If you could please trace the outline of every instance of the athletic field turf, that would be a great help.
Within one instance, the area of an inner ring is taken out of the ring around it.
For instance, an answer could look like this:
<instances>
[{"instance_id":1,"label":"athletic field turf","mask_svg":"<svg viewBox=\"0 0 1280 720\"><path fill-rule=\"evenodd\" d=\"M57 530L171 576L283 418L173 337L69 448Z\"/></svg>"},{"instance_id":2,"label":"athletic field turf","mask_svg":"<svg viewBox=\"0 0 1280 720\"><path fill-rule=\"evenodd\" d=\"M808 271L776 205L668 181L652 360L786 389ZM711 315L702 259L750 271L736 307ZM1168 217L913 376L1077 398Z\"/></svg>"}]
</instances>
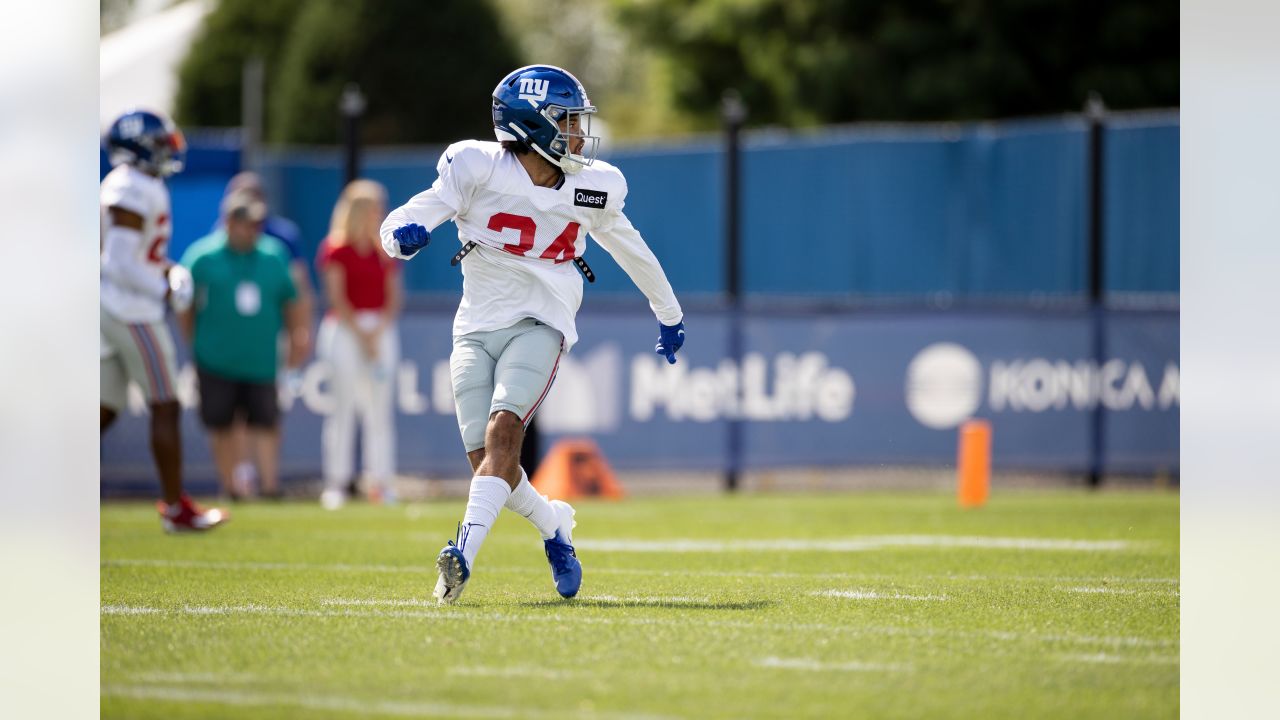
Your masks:
<instances>
[{"instance_id":1,"label":"athletic field turf","mask_svg":"<svg viewBox=\"0 0 1280 720\"><path fill-rule=\"evenodd\" d=\"M484 547L460 605L438 608L431 597L434 558L462 514L461 501L392 507L353 506L331 514L310 503L234 507L232 523L208 535L165 537L149 504L105 504L102 509L101 686L104 718L279 718L430 717L453 718L1168 718L1178 716L1179 660L1178 497L1171 493L997 492L986 509L960 512L949 495L908 493L777 495L580 502L575 537L586 573L582 591L573 602L558 599L535 530L521 518L505 512Z\"/></svg>"}]
</instances>

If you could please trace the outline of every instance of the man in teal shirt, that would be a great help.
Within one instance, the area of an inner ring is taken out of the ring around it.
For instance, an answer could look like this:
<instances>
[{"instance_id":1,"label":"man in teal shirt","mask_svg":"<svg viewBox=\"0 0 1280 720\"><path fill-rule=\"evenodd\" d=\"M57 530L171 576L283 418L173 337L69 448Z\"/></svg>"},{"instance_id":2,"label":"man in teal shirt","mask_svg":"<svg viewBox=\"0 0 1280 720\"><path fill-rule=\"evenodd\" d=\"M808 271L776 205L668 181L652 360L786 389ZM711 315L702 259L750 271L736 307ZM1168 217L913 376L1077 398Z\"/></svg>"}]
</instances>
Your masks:
<instances>
[{"instance_id":1,"label":"man in teal shirt","mask_svg":"<svg viewBox=\"0 0 1280 720\"><path fill-rule=\"evenodd\" d=\"M178 318L186 337L192 342L200 389L201 419L210 433L212 450L224 493L235 496L231 478L238 458L230 426L237 415L246 420L265 495L278 495L279 407L276 389L278 335L285 328L290 339L288 365L296 369L303 362L307 338L306 319L288 268L289 252L277 240L261 234L267 206L250 193L236 191L222 202L223 228L195 242L184 254L181 263L191 271L195 287L195 303Z\"/></svg>"}]
</instances>

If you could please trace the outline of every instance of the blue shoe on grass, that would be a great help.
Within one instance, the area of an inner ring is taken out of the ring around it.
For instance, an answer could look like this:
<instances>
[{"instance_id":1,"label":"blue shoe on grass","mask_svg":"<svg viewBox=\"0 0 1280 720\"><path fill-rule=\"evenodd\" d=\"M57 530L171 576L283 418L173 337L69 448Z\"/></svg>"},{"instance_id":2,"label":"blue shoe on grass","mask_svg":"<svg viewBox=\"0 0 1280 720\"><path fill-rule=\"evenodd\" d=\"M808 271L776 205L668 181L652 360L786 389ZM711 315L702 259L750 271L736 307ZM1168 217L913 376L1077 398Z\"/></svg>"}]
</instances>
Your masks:
<instances>
[{"instance_id":1,"label":"blue shoe on grass","mask_svg":"<svg viewBox=\"0 0 1280 720\"><path fill-rule=\"evenodd\" d=\"M556 511L561 523L554 537L544 541L546 555L551 568L556 589L563 598L571 598L576 595L581 585L582 577L582 567L572 544L572 530L576 524L574 518L575 510L567 503L560 500L554 500L550 503Z\"/></svg>"},{"instance_id":2,"label":"blue shoe on grass","mask_svg":"<svg viewBox=\"0 0 1280 720\"><path fill-rule=\"evenodd\" d=\"M439 605L449 605L455 603L462 593L471 573L467 562L463 554L453 541L448 541L447 545L440 551L436 561L439 577L433 593Z\"/></svg>"}]
</instances>

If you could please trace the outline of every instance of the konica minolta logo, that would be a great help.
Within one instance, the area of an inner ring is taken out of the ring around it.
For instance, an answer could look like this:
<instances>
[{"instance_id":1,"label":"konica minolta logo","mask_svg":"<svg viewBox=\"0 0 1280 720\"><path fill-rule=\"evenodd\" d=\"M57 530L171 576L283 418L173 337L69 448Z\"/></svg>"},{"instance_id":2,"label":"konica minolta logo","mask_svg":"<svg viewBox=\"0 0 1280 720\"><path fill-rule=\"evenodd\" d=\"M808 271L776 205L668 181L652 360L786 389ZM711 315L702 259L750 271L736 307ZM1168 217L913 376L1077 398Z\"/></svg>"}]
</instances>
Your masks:
<instances>
[{"instance_id":1,"label":"konica minolta logo","mask_svg":"<svg viewBox=\"0 0 1280 720\"><path fill-rule=\"evenodd\" d=\"M1037 413L1068 410L1089 411L1100 404L1109 411L1152 410L1165 411L1180 405L1180 371L1176 362L1169 362L1162 368L1148 368L1141 362L1113 357L1100 364L1090 360L1032 357L991 360L985 368L974 353L961 345L943 342L928 346L915 356L907 368L905 394L906 406L913 417L924 426L934 429L951 429L974 415L984 405L993 413Z\"/></svg>"},{"instance_id":2,"label":"konica minolta logo","mask_svg":"<svg viewBox=\"0 0 1280 720\"><path fill-rule=\"evenodd\" d=\"M604 208L607 201L607 192L587 189L576 189L575 194L574 205L600 209Z\"/></svg>"}]
</instances>

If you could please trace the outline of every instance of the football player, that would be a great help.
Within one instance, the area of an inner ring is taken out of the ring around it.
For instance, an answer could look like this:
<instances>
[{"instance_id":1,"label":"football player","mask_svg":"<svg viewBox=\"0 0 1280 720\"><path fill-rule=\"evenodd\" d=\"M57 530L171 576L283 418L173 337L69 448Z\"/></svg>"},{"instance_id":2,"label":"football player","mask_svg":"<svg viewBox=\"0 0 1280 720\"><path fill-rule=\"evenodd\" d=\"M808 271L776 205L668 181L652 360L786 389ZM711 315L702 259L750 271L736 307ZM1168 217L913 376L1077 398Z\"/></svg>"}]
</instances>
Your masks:
<instances>
[{"instance_id":1,"label":"football player","mask_svg":"<svg viewBox=\"0 0 1280 720\"><path fill-rule=\"evenodd\" d=\"M590 117L596 112L579 80L561 68L535 64L511 72L493 90L491 111L497 142L463 141L449 146L438 160L436 183L389 214L381 228L382 246L392 257L409 259L428 244L431 231L448 219L456 224L462 246L451 262L463 266L463 295L454 320L451 375L459 428L474 473L467 508L456 537L441 550L436 561L439 577L434 594L441 604L455 603L469 580L479 548L504 506L528 518L541 534L556 588L562 597L573 597L581 586L582 568L572 544L575 510L563 501L550 501L533 489L518 462L524 430L553 384L560 359L577 341L575 318L583 293L582 276L595 279L583 258L588 233L607 250L647 297L660 325L656 351L673 364L684 339L683 312L658 261L623 213L628 184L617 168L595 158L599 138L590 134Z\"/></svg>"},{"instance_id":2,"label":"football player","mask_svg":"<svg viewBox=\"0 0 1280 720\"><path fill-rule=\"evenodd\" d=\"M165 531L173 532L210 530L228 519L221 509L201 509L183 492L179 403L175 395L176 361L173 341L164 318L167 303L182 310L192 302L193 285L190 273L167 258L167 246L171 234L170 197L163 179L183 169L185 138L168 118L156 112L136 110L123 114L112 123L104 139L112 169L101 183L100 198L102 227L100 285L100 427L103 434L125 406L127 385L131 380L141 389L150 409L151 446L162 488L162 499L157 505Z\"/></svg>"}]
</instances>

